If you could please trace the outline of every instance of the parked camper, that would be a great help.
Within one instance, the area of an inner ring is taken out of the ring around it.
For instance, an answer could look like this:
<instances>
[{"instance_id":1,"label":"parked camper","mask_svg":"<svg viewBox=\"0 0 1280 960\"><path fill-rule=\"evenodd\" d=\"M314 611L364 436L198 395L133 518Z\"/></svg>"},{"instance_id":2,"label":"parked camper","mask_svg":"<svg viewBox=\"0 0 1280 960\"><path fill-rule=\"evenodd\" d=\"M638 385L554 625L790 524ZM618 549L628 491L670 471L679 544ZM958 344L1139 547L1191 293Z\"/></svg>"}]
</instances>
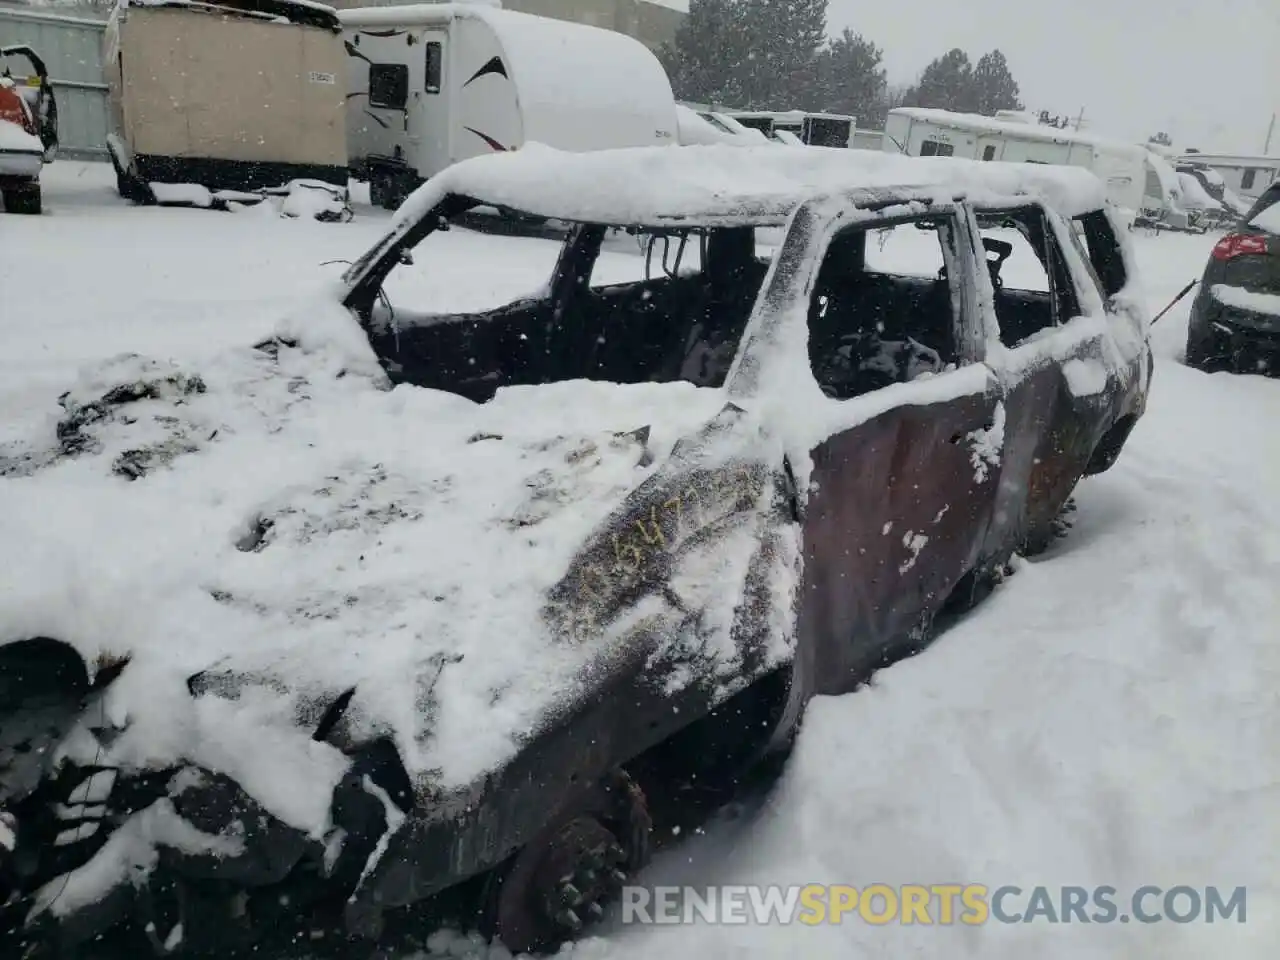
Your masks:
<instances>
[{"instance_id":1,"label":"parked camper","mask_svg":"<svg viewBox=\"0 0 1280 960\"><path fill-rule=\"evenodd\" d=\"M773 139L793 144L847 148L853 146L856 127L856 118L845 115L807 113L800 111L768 112L750 111L733 111L728 114L741 124L750 128L757 129Z\"/></svg>"},{"instance_id":2,"label":"parked camper","mask_svg":"<svg viewBox=\"0 0 1280 960\"><path fill-rule=\"evenodd\" d=\"M917 156L949 156L990 161L1025 162L1078 166L1091 170L1107 184L1108 197L1116 206L1135 213L1142 209L1147 183L1147 151L1141 146L1037 124L922 108L894 108L888 114L882 150Z\"/></svg>"},{"instance_id":3,"label":"parked camper","mask_svg":"<svg viewBox=\"0 0 1280 960\"><path fill-rule=\"evenodd\" d=\"M1176 158L1175 162L1192 164L1213 169L1223 181L1225 186L1250 204L1257 200L1273 182L1280 178L1280 156L1210 154L1191 152Z\"/></svg>"},{"instance_id":4,"label":"parked camper","mask_svg":"<svg viewBox=\"0 0 1280 960\"><path fill-rule=\"evenodd\" d=\"M108 92L108 144L122 195L143 202L155 202L154 184L200 185L208 190L253 191L279 187L298 179L319 180L345 191L348 181L345 130L344 54L336 11L309 0L120 0L105 26L103 63Z\"/></svg>"},{"instance_id":5,"label":"parked camper","mask_svg":"<svg viewBox=\"0 0 1280 960\"><path fill-rule=\"evenodd\" d=\"M413 6L348 9L340 12L348 60L349 91L347 125L353 176L368 181L373 203L394 209L413 188L454 163L483 154L516 149L530 141L573 152L679 143L675 101L665 72L655 56L637 40L609 30L474 4L431 3Z\"/></svg>"}]
</instances>

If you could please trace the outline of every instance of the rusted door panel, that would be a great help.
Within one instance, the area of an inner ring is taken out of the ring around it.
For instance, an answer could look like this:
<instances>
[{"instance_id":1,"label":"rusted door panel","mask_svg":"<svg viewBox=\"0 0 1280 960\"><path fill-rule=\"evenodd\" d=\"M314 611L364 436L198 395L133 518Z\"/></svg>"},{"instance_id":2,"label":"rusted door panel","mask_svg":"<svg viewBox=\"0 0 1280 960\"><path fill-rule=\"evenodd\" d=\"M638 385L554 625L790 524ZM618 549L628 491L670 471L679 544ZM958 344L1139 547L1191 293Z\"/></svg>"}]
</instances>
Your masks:
<instances>
[{"instance_id":1,"label":"rusted door panel","mask_svg":"<svg viewBox=\"0 0 1280 960\"><path fill-rule=\"evenodd\" d=\"M936 613L953 587L975 562L983 547L994 504L998 470L975 467L974 438L993 424L999 397L996 381L988 380L988 389L936 404L901 406L830 438L813 451L813 482L804 518L805 570L798 629L801 648L811 667L815 694L845 692L884 662L895 648L908 645L916 629Z\"/></svg>"},{"instance_id":2,"label":"rusted door panel","mask_svg":"<svg viewBox=\"0 0 1280 960\"><path fill-rule=\"evenodd\" d=\"M995 556L1015 548L1021 543L1042 541L1084 473L1094 449L1115 419L1122 390L1109 373L1105 387L1093 393L1074 395L1063 370L1063 363L1057 362L1009 376L1005 385L1005 436L1001 460L1001 480L988 554ZM1073 359L1085 360L1098 355L1100 345L1096 339L1082 340Z\"/></svg>"}]
</instances>

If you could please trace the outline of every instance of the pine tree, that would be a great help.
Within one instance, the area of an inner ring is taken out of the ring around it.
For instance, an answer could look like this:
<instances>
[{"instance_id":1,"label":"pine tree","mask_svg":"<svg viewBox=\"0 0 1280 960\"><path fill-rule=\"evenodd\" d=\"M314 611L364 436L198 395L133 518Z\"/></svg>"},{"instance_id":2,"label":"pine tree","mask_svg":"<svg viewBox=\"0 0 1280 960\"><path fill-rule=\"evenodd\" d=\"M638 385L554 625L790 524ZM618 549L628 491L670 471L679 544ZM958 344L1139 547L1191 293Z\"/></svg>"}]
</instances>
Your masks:
<instances>
[{"instance_id":1,"label":"pine tree","mask_svg":"<svg viewBox=\"0 0 1280 960\"><path fill-rule=\"evenodd\" d=\"M883 122L882 114L887 91L887 75L882 66L882 50L872 42L846 28L818 57L817 72L821 96L816 108L821 111L855 116L860 127L873 127Z\"/></svg>"},{"instance_id":2,"label":"pine tree","mask_svg":"<svg viewBox=\"0 0 1280 960\"><path fill-rule=\"evenodd\" d=\"M742 0L691 0L688 14L681 23L673 43L665 46L660 55L677 98L694 102L737 105L741 100L742 91L738 86L739 65L749 56L747 37L741 17Z\"/></svg>"},{"instance_id":3,"label":"pine tree","mask_svg":"<svg viewBox=\"0 0 1280 960\"><path fill-rule=\"evenodd\" d=\"M973 72L974 97L977 112L987 116L994 116L998 110L1022 110L1022 105L1019 99L1019 87L1013 78L1004 55L997 49L981 56Z\"/></svg>"},{"instance_id":4,"label":"pine tree","mask_svg":"<svg viewBox=\"0 0 1280 960\"><path fill-rule=\"evenodd\" d=\"M660 54L678 99L719 104L744 109L779 109L802 108L820 98L816 57L824 39L827 0L691 0L689 12L672 43Z\"/></svg>"},{"instance_id":5,"label":"pine tree","mask_svg":"<svg viewBox=\"0 0 1280 960\"><path fill-rule=\"evenodd\" d=\"M906 100L908 105L922 107L943 109L958 112L976 112L978 106L973 78L973 68L967 54L956 48L931 62L925 69L916 85L909 91Z\"/></svg>"}]
</instances>

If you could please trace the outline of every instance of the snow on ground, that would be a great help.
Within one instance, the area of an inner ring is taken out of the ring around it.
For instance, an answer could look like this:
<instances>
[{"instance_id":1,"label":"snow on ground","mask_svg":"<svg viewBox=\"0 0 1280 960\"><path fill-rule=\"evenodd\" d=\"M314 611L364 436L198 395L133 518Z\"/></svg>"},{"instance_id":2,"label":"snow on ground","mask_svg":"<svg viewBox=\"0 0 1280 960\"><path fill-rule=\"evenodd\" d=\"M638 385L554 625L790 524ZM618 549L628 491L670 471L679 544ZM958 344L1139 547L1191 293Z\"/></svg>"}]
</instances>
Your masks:
<instances>
[{"instance_id":1,"label":"snow on ground","mask_svg":"<svg viewBox=\"0 0 1280 960\"><path fill-rule=\"evenodd\" d=\"M570 951L585 959L774 957L1193 958L1270 958L1280 940L1280 616L1280 522L1273 506L1280 483L1280 384L1257 377L1201 374L1180 366L1189 296L1152 331L1158 360L1148 412L1113 471L1081 484L1074 529L1048 553L1019 567L987 603L920 657L891 668L866 692L814 702L784 778L765 804L737 820L722 821L658 859L645 883L978 883L1020 887L1109 884L1124 898L1140 885L1248 887L1247 922L1082 925L870 926L857 919L819 927L684 926L618 929L616 925ZM386 224L386 215L358 203L355 221L342 225L201 211L130 209L113 196L105 167L59 162L45 171L48 215L4 219L0 327L0 440L10 425L38 414L82 363L132 349L162 358L193 359L259 337L301 296L341 268L321 261L357 256ZM458 296L499 300L538 288L555 249L543 241L488 237L457 230L440 237L435 258ZM1134 239L1153 313L1200 272L1215 236L1136 234Z\"/></svg>"}]
</instances>

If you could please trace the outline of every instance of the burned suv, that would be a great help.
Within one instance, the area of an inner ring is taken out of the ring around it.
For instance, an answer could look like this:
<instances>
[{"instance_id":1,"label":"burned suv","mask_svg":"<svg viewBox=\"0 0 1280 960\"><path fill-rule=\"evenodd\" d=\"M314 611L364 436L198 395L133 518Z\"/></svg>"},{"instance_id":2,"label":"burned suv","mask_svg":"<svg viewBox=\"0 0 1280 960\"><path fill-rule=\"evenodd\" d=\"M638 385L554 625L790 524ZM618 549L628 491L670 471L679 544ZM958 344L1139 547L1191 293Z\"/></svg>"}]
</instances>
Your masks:
<instances>
[{"instance_id":1,"label":"burned suv","mask_svg":"<svg viewBox=\"0 0 1280 960\"><path fill-rule=\"evenodd\" d=\"M402 206L389 233L347 271L334 300L301 314L268 342L208 360L198 371L128 356L89 372L64 395L58 431L6 449L0 495L6 544L22 554L0 608L0 787L7 936L22 945L77 945L111 929L136 929L158 954L236 947L267 935L381 938L393 917L431 917L448 903L516 951L556 945L598 916L680 815L691 785L729 782L785 752L811 696L851 691L878 669L925 646L945 617L980 600L1015 552L1043 548L1076 482L1111 466L1144 408L1151 368L1146 318L1130 293L1126 242L1092 173L1040 166L714 146L564 154L538 148L461 163L424 186ZM486 207L565 226L556 266L542 291L495 309L462 315L429 313L386 293L393 270L431 275L449 235ZM630 249L631 279L596 270L608 252Z\"/></svg>"}]
</instances>

